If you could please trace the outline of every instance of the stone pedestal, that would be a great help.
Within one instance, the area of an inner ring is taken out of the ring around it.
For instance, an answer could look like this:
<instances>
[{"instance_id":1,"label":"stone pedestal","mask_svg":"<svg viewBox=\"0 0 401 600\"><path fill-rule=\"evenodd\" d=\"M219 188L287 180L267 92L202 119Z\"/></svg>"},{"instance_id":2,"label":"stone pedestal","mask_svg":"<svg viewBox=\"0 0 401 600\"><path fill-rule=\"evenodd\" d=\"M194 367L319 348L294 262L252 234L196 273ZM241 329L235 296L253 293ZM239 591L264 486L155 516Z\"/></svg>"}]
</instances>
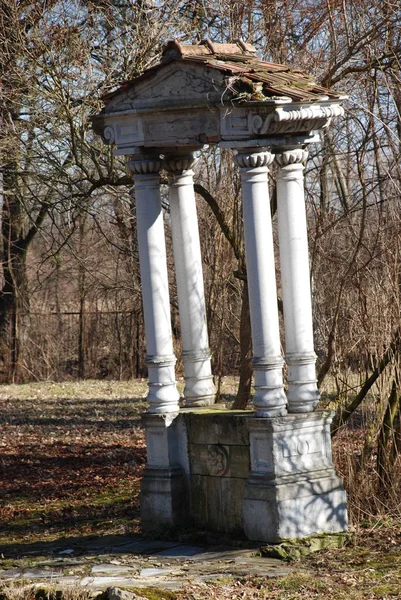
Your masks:
<instances>
[{"instance_id":1,"label":"stone pedestal","mask_svg":"<svg viewBox=\"0 0 401 600\"><path fill-rule=\"evenodd\" d=\"M142 529L154 532L170 527L189 528L193 526L215 532L223 532L257 541L273 543L290 538L302 538L319 533L344 531L347 525L346 496L341 482L334 470L331 457L330 426L333 413L319 411L314 413L271 418L252 417L248 411L231 411L199 408L182 410L178 415L144 415L147 439L148 461L142 486L141 503Z\"/></svg>"},{"instance_id":2,"label":"stone pedestal","mask_svg":"<svg viewBox=\"0 0 401 600\"><path fill-rule=\"evenodd\" d=\"M334 469L331 456L330 425L333 414L319 411L308 415L290 415L280 418L265 419L249 418L248 423L250 442L251 472L245 488L243 506L243 520L244 532L249 539L274 543L287 538L300 538L319 533L344 531L347 527L346 495L341 482Z\"/></svg>"},{"instance_id":3,"label":"stone pedestal","mask_svg":"<svg viewBox=\"0 0 401 600\"><path fill-rule=\"evenodd\" d=\"M142 527L146 531L158 531L179 526L182 521L182 516L188 512L188 505L187 482L185 475L185 452L185 435L180 434L180 428L178 418L178 413L163 415L154 415L147 413L142 418L146 431L147 455L147 463L142 481L140 506Z\"/></svg>"}]
</instances>

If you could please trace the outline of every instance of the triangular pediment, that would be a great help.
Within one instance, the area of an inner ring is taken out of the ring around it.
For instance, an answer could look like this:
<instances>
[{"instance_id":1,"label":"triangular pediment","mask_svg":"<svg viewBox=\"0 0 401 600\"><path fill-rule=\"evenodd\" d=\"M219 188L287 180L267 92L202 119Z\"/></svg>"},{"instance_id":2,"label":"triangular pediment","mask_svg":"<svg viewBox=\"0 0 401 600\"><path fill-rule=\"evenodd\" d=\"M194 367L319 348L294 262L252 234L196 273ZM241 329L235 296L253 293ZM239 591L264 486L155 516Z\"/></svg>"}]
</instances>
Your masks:
<instances>
[{"instance_id":1,"label":"triangular pediment","mask_svg":"<svg viewBox=\"0 0 401 600\"><path fill-rule=\"evenodd\" d=\"M137 79L132 83L121 87L116 94L112 96L107 105L104 112L109 113L123 112L128 110L160 108L164 106L168 108L192 105L213 105L220 100L226 88L224 73L205 65L177 62L159 66L152 74Z\"/></svg>"}]
</instances>

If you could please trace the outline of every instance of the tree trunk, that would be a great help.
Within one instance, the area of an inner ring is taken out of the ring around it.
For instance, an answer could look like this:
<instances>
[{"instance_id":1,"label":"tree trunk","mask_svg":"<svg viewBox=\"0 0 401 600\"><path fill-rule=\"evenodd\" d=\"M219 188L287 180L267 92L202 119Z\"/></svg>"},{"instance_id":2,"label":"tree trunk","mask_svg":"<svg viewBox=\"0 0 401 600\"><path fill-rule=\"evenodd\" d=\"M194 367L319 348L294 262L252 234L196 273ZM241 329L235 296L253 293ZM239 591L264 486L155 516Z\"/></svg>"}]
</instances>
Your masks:
<instances>
[{"instance_id":1,"label":"tree trunk","mask_svg":"<svg viewBox=\"0 0 401 600\"><path fill-rule=\"evenodd\" d=\"M378 487L381 494L387 493L392 482L393 470L390 461L390 456L389 445L394 437L394 424L399 406L399 397L396 380L394 380L383 419L378 438L377 453L377 460L376 465L378 477ZM393 443L396 441L393 439Z\"/></svg>"},{"instance_id":2,"label":"tree trunk","mask_svg":"<svg viewBox=\"0 0 401 600\"><path fill-rule=\"evenodd\" d=\"M10 382L16 381L18 373L19 347L19 338L20 332L18 327L19 315L23 312L29 312L29 303L26 267L26 244L23 236L22 213L22 207L14 191L16 183L14 174L16 169L15 164L7 164L5 170L3 188L2 231L3 275L3 285L0 291L0 362L2 366L3 378Z\"/></svg>"}]
</instances>

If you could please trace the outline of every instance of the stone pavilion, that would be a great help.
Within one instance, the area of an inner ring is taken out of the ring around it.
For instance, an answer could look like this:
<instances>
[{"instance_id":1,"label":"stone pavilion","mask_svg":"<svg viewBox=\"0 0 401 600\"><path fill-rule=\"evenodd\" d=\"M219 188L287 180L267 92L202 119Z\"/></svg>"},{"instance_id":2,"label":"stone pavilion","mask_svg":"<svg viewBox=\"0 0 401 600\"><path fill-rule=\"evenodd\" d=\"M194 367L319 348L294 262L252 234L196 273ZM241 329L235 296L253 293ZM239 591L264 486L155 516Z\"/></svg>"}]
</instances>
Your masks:
<instances>
[{"instance_id":1,"label":"stone pavilion","mask_svg":"<svg viewBox=\"0 0 401 600\"><path fill-rule=\"evenodd\" d=\"M333 469L330 436L331 412L318 410L319 394L316 383L311 297L303 172L309 145L319 140L316 132L329 126L332 119L343 115L342 95L321 87L302 71L258 60L253 47L243 42L219 44L207 40L198 45L182 45L175 40L167 44L161 62L106 96L104 108L92 121L105 143L114 145L116 155L123 155L134 185L149 381L149 412L144 416L147 444L147 463L141 491L141 517L144 530L196 526L269 542L308 536L315 533L343 531L347 526L346 498L342 483ZM197 151L212 143L232 150L241 176L246 257L252 333L254 384L253 411L228 411L214 407L215 395L207 330L201 256L192 169ZM180 408L175 378L163 213L160 192L160 169L167 170L174 258L182 336L182 356L185 378L185 409ZM281 351L272 228L268 184L268 168L276 161L277 208L279 251L284 320L285 357ZM283 380L283 363L287 365L287 378Z\"/></svg>"}]
</instances>

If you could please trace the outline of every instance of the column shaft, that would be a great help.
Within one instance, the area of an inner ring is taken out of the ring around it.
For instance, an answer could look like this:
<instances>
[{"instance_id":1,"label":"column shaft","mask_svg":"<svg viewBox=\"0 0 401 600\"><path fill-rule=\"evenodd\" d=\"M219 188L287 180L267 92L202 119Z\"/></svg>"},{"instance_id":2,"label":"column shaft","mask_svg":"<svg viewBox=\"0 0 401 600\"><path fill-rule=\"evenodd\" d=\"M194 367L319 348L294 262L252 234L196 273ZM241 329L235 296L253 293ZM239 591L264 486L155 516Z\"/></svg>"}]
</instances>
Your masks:
<instances>
[{"instance_id":1,"label":"column shaft","mask_svg":"<svg viewBox=\"0 0 401 600\"><path fill-rule=\"evenodd\" d=\"M242 184L243 210L248 285L250 306L253 352L254 381L255 391L254 403L257 417L272 417L286 414L286 398L283 388L282 373L283 359L281 358L273 241L268 186L268 165L274 159L270 153L258 150L238 154L236 160L240 168Z\"/></svg>"},{"instance_id":2,"label":"column shaft","mask_svg":"<svg viewBox=\"0 0 401 600\"><path fill-rule=\"evenodd\" d=\"M286 351L286 361L288 365L288 396L289 413L313 411L320 399L316 384L315 362L316 358L314 351L310 279L303 173L303 163L307 157L307 151L300 149L293 149L277 155L278 168L277 179L278 222L282 292L285 329Z\"/></svg>"},{"instance_id":3,"label":"column shaft","mask_svg":"<svg viewBox=\"0 0 401 600\"><path fill-rule=\"evenodd\" d=\"M174 257L182 339L182 358L184 363L185 383L184 394L187 406L206 406L214 403L216 392L211 372L210 355L207 330L201 254L195 196L193 186L193 172L190 168L194 158L190 155L186 157L166 159L165 165L169 173L169 193Z\"/></svg>"},{"instance_id":4,"label":"column shaft","mask_svg":"<svg viewBox=\"0 0 401 600\"><path fill-rule=\"evenodd\" d=\"M149 389L148 400L150 404L149 412L156 413L178 412L179 393L176 387L174 366L176 361L173 350L170 311L170 306L163 217L161 205L159 177L160 160L143 159L129 161L128 167L134 174L137 225L143 306L147 352L146 362L149 374Z\"/></svg>"}]
</instances>

